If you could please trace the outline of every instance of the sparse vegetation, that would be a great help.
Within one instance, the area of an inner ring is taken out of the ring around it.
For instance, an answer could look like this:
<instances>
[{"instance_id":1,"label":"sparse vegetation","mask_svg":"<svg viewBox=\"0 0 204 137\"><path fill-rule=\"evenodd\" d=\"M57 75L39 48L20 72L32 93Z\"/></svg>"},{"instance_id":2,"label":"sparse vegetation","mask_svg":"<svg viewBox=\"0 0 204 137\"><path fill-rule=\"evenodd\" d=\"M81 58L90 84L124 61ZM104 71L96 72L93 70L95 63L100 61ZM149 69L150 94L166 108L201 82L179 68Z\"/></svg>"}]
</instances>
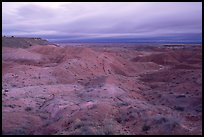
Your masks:
<instances>
[{"instance_id":1,"label":"sparse vegetation","mask_svg":"<svg viewBox=\"0 0 204 137\"><path fill-rule=\"evenodd\" d=\"M151 123L157 125L161 128L166 132L170 132L168 133L172 132L175 127L179 125L181 120L180 119L178 116L173 116L175 115L171 116L157 115L154 117L153 118L153 123Z\"/></svg>"},{"instance_id":2,"label":"sparse vegetation","mask_svg":"<svg viewBox=\"0 0 204 137\"><path fill-rule=\"evenodd\" d=\"M27 107L26 106L25 111L31 111L33 109L31 107Z\"/></svg>"},{"instance_id":3,"label":"sparse vegetation","mask_svg":"<svg viewBox=\"0 0 204 137\"><path fill-rule=\"evenodd\" d=\"M128 106L130 104L127 102L120 102L116 104L119 106Z\"/></svg>"},{"instance_id":4,"label":"sparse vegetation","mask_svg":"<svg viewBox=\"0 0 204 137\"><path fill-rule=\"evenodd\" d=\"M185 98L187 96L183 95L180 95L176 96L176 98Z\"/></svg>"},{"instance_id":5,"label":"sparse vegetation","mask_svg":"<svg viewBox=\"0 0 204 137\"><path fill-rule=\"evenodd\" d=\"M144 124L142 128L143 131L146 131L150 130L150 126L145 124Z\"/></svg>"},{"instance_id":6,"label":"sparse vegetation","mask_svg":"<svg viewBox=\"0 0 204 137\"><path fill-rule=\"evenodd\" d=\"M178 111L184 111L184 107L179 106L175 106L174 109Z\"/></svg>"}]
</instances>

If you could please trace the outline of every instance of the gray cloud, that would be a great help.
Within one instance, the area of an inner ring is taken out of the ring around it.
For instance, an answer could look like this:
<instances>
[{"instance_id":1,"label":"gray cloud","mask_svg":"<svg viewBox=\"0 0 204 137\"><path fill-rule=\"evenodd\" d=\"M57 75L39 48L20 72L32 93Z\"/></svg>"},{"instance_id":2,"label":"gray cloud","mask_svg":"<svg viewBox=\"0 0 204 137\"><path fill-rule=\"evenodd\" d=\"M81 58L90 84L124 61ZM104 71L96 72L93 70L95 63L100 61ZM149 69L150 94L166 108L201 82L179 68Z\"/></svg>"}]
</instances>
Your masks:
<instances>
[{"instance_id":1,"label":"gray cloud","mask_svg":"<svg viewBox=\"0 0 204 137\"><path fill-rule=\"evenodd\" d=\"M71 3L22 3L10 3L3 2L2 11L3 11L2 18L3 34L7 35L26 36L40 36L48 38L61 37L83 38L100 37L127 37L152 36L173 34L177 34L202 33L202 2L193 2L171 3L167 2L163 3L159 2L151 3L153 2L145 3L141 2L129 3L121 3L123 2L115 3L108 2L98 3L79 2Z\"/></svg>"}]
</instances>

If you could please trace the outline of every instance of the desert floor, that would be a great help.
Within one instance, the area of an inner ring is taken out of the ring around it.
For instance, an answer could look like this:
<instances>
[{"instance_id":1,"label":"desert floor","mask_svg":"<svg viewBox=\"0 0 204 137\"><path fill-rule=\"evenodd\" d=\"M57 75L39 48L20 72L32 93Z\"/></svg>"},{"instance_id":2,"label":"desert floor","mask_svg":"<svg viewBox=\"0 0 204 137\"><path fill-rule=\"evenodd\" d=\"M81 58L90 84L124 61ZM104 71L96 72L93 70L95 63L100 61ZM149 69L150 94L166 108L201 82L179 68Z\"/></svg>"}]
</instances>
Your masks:
<instances>
[{"instance_id":1,"label":"desert floor","mask_svg":"<svg viewBox=\"0 0 204 137\"><path fill-rule=\"evenodd\" d=\"M55 45L42 46L38 45L27 48L16 48L2 47L2 128L3 134L77 134L81 135L92 134L131 134L138 135L167 134L171 135L180 134L202 134L202 56L201 45L197 46L190 45L182 46L128 46L124 45L116 46L93 46L83 45L73 46L53 46Z\"/></svg>"}]
</instances>

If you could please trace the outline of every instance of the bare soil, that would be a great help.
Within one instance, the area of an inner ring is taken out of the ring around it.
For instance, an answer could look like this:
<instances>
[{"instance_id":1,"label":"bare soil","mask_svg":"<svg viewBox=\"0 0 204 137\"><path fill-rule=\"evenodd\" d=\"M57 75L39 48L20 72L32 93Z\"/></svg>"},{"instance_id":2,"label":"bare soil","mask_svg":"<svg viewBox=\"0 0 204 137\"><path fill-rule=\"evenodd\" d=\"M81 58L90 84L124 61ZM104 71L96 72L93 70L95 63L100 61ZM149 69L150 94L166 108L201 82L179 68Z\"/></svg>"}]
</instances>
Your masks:
<instances>
[{"instance_id":1,"label":"bare soil","mask_svg":"<svg viewBox=\"0 0 204 137\"><path fill-rule=\"evenodd\" d=\"M201 45L197 46L190 45L182 46L153 46L149 47L129 46L124 47L120 46L88 46L83 44L80 46L56 46L52 45L42 46L38 45L27 48L19 48L3 47L2 52L2 126L3 134L11 134L20 135L24 134L45 135L59 134L68 135L112 135L116 134L147 135L202 135L202 58Z\"/></svg>"}]
</instances>

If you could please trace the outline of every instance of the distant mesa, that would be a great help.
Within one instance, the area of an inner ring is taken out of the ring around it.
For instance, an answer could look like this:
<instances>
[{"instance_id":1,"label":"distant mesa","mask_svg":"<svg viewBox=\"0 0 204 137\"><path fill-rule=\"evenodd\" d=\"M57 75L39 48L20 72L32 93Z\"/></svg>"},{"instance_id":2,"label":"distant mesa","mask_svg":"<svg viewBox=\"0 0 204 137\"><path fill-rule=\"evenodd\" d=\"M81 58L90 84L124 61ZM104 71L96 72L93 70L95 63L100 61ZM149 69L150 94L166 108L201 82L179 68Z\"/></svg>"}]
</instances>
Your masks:
<instances>
[{"instance_id":1,"label":"distant mesa","mask_svg":"<svg viewBox=\"0 0 204 137\"><path fill-rule=\"evenodd\" d=\"M27 37L21 37L9 36L5 36L5 34L2 38L2 47L6 47L21 48L27 48L34 45L46 45L53 44L48 41L44 39L37 37L32 38L31 36L31 38Z\"/></svg>"}]
</instances>

